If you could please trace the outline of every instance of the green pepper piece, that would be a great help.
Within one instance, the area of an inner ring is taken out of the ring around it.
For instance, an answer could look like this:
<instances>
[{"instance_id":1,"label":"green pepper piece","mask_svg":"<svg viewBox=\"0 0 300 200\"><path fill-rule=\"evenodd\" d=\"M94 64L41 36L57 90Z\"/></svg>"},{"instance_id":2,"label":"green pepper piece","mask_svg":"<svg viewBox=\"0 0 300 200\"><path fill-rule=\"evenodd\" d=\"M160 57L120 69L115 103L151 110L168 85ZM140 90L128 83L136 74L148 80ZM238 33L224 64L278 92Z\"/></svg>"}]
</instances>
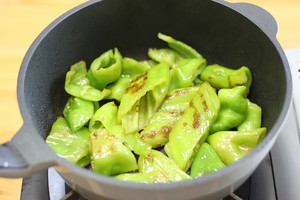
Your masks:
<instances>
[{"instance_id":1,"label":"green pepper piece","mask_svg":"<svg viewBox=\"0 0 300 200\"><path fill-rule=\"evenodd\" d=\"M135 157L128 147L123 145L123 144L119 138L104 128L94 131L90 136L91 146L91 164L93 171L101 174L108 175L114 175L131 171L135 170L138 168Z\"/></svg>"},{"instance_id":2,"label":"green pepper piece","mask_svg":"<svg viewBox=\"0 0 300 200\"><path fill-rule=\"evenodd\" d=\"M224 88L230 88L229 81L229 76L233 71L234 70L215 64L214 65L210 65L206 67L205 67L200 76L200 78L202 81L206 81L210 83L212 87L216 88L218 90Z\"/></svg>"},{"instance_id":3,"label":"green pepper piece","mask_svg":"<svg viewBox=\"0 0 300 200\"><path fill-rule=\"evenodd\" d=\"M183 180L190 179L190 176L181 170L176 164L176 163L161 152L154 150L150 152L152 153L145 156L140 156L138 160L138 166L139 172L147 176L146 180L149 181L149 179L154 183L165 183L179 181Z\"/></svg>"},{"instance_id":4,"label":"green pepper piece","mask_svg":"<svg viewBox=\"0 0 300 200\"><path fill-rule=\"evenodd\" d=\"M64 108L63 113L64 116L70 126L72 131L75 131L81 128L90 120L94 113L94 103L80 98L74 97L70 97Z\"/></svg>"},{"instance_id":5,"label":"green pepper piece","mask_svg":"<svg viewBox=\"0 0 300 200\"><path fill-rule=\"evenodd\" d=\"M244 93L246 89L246 86L237 86L237 87L229 89L223 89L219 90L218 95L221 105L217 120L215 121L210 130L211 135L212 134L219 131L224 131L229 130L236 127L242 123L246 119L248 106L246 100L243 96Z\"/></svg>"},{"instance_id":6,"label":"green pepper piece","mask_svg":"<svg viewBox=\"0 0 300 200\"><path fill-rule=\"evenodd\" d=\"M250 68L248 68L244 66L239 69L235 70L231 69L215 64L214 65L210 65L205 68L204 69L201 74L200 76L200 80L209 82L213 87L219 90L219 89L226 88L231 88L244 85L246 88L244 95L246 97L249 92L249 91L252 81L252 75L249 69Z\"/></svg>"},{"instance_id":7,"label":"green pepper piece","mask_svg":"<svg viewBox=\"0 0 300 200\"><path fill-rule=\"evenodd\" d=\"M156 112L159 107L164 99L168 91L170 79L170 74L168 65L164 63L161 63L156 66L150 69L143 74L131 81L122 98L120 104L118 114L118 122L121 123L125 134L137 132L143 128L148 122L153 113Z\"/></svg>"},{"instance_id":8,"label":"green pepper piece","mask_svg":"<svg viewBox=\"0 0 300 200\"><path fill-rule=\"evenodd\" d=\"M104 128L113 133L118 137L120 137L122 133L122 131L117 125L117 118L116 120L117 113L117 109L118 109L114 102L108 102L100 107L94 114L91 118L89 124L89 128L90 132L93 132L99 129Z\"/></svg>"},{"instance_id":9,"label":"green pepper piece","mask_svg":"<svg viewBox=\"0 0 300 200\"><path fill-rule=\"evenodd\" d=\"M165 35L161 33L159 33L158 36L158 38L168 43L168 46L172 49L176 51L180 54L185 58L202 58L202 55L201 55L194 49L188 45L169 36Z\"/></svg>"},{"instance_id":10,"label":"green pepper piece","mask_svg":"<svg viewBox=\"0 0 300 200\"><path fill-rule=\"evenodd\" d=\"M199 87L191 87L189 88L183 88L174 90L169 92L158 111L151 117L149 123L141 133L140 136L141 140L155 148L164 146L169 140L169 134L171 130L172 130L176 123L184 113L189 104L199 90Z\"/></svg>"},{"instance_id":11,"label":"green pepper piece","mask_svg":"<svg viewBox=\"0 0 300 200\"><path fill-rule=\"evenodd\" d=\"M87 77L87 73L86 64L83 60L71 66L70 71L67 72L65 80L65 85L64 87L67 93L73 96L75 96L86 100L93 101L99 101L103 99L103 98L110 92L106 90L102 92L99 90L91 86L90 83L89 79Z\"/></svg>"},{"instance_id":12,"label":"green pepper piece","mask_svg":"<svg viewBox=\"0 0 300 200\"><path fill-rule=\"evenodd\" d=\"M243 157L260 143L260 142L264 137L266 133L266 128L262 127L264 128L260 128L249 131L221 131L209 136L207 139L207 141L220 157L223 162L227 165L232 163L242 158Z\"/></svg>"},{"instance_id":13,"label":"green pepper piece","mask_svg":"<svg viewBox=\"0 0 300 200\"><path fill-rule=\"evenodd\" d=\"M225 167L225 165L221 160L219 156L215 151L207 142L203 143L197 153L193 162L191 166L190 175L192 177L202 176L202 175L214 172Z\"/></svg>"},{"instance_id":14,"label":"green pepper piece","mask_svg":"<svg viewBox=\"0 0 300 200\"><path fill-rule=\"evenodd\" d=\"M139 62L131 58L125 57L124 56L123 60L121 77L115 82L107 86L107 89L111 91L111 94L106 97L106 99L115 99L119 101L120 101L123 95L131 80L142 74L150 68L150 67Z\"/></svg>"},{"instance_id":15,"label":"green pepper piece","mask_svg":"<svg viewBox=\"0 0 300 200\"><path fill-rule=\"evenodd\" d=\"M151 68L157 65L158 63L155 61L151 59L149 60L145 60L138 62L140 63L146 67L150 69Z\"/></svg>"},{"instance_id":16,"label":"green pepper piece","mask_svg":"<svg viewBox=\"0 0 300 200\"><path fill-rule=\"evenodd\" d=\"M183 56L182 56L178 53L175 51L171 49L166 48L160 49L150 48L148 51L148 56L155 61L159 63L163 62L167 64L172 68L179 60L183 59Z\"/></svg>"},{"instance_id":17,"label":"green pepper piece","mask_svg":"<svg viewBox=\"0 0 300 200\"><path fill-rule=\"evenodd\" d=\"M206 139L209 132L210 127L217 117L218 112L220 107L220 103L217 95L215 89L210 86L207 82L200 85L199 91L192 100L189 104L189 107L185 111L182 117L178 121L174 127L169 135L169 142L165 145L164 149L168 156L175 161L175 162L183 171L187 171L190 167L196 153L201 145Z\"/></svg>"},{"instance_id":18,"label":"green pepper piece","mask_svg":"<svg viewBox=\"0 0 300 200\"><path fill-rule=\"evenodd\" d=\"M142 173L123 173L125 174L121 174L114 177L115 178L119 180L120 180L128 182L132 182L147 183L153 182L151 177L149 175Z\"/></svg>"},{"instance_id":19,"label":"green pepper piece","mask_svg":"<svg viewBox=\"0 0 300 200\"><path fill-rule=\"evenodd\" d=\"M117 115L118 109L114 102L108 102L100 107L95 113L92 117L89 124L89 128L91 132L93 132L99 129L104 128L105 128L116 136L128 147L132 150L138 155L145 155L150 153L151 147L139 139L139 135L138 133L126 134L126 135L123 133L122 126L117 123Z\"/></svg>"},{"instance_id":20,"label":"green pepper piece","mask_svg":"<svg viewBox=\"0 0 300 200\"><path fill-rule=\"evenodd\" d=\"M90 80L93 86L100 90L103 90L106 85L115 81L120 77L122 70L122 57L117 48L115 48L113 52L113 50L109 50L106 52L102 54L92 62L91 66L88 73L88 77Z\"/></svg>"},{"instance_id":21,"label":"green pepper piece","mask_svg":"<svg viewBox=\"0 0 300 200\"><path fill-rule=\"evenodd\" d=\"M171 72L171 80L169 89L170 91L174 89L180 88L184 88L193 86L193 82L195 78L199 75L206 65L206 60L204 59L184 59L176 63Z\"/></svg>"},{"instance_id":22,"label":"green pepper piece","mask_svg":"<svg viewBox=\"0 0 300 200\"><path fill-rule=\"evenodd\" d=\"M46 139L46 143L57 153L57 155L73 163L83 167L87 166L90 162L89 157L89 143L88 139L89 131L85 127L73 133L67 122L63 117L59 117L54 123L49 134Z\"/></svg>"},{"instance_id":23,"label":"green pepper piece","mask_svg":"<svg viewBox=\"0 0 300 200\"><path fill-rule=\"evenodd\" d=\"M237 127L237 130L240 131L248 131L256 129L261 127L262 114L262 110L261 107L254 103L253 103L248 99L246 99L248 107L247 111L247 115L245 121Z\"/></svg>"}]
</instances>

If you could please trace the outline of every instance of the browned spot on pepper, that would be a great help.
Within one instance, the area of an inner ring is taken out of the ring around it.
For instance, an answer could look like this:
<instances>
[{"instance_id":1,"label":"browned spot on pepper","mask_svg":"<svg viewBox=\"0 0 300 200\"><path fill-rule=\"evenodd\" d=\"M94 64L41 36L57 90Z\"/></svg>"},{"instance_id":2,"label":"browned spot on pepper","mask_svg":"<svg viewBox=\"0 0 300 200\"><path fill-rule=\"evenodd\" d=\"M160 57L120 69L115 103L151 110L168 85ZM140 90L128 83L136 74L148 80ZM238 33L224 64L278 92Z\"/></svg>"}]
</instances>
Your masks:
<instances>
[{"instance_id":1,"label":"browned spot on pepper","mask_svg":"<svg viewBox=\"0 0 300 200\"><path fill-rule=\"evenodd\" d=\"M183 115L184 113L184 111L180 110L182 111L171 111L168 113L174 117L179 117Z\"/></svg>"},{"instance_id":2,"label":"browned spot on pepper","mask_svg":"<svg viewBox=\"0 0 300 200\"><path fill-rule=\"evenodd\" d=\"M170 132L172 131L172 127L168 126L163 126L161 129L161 131L164 137L167 138L168 137Z\"/></svg>"},{"instance_id":3,"label":"browned spot on pepper","mask_svg":"<svg viewBox=\"0 0 300 200\"><path fill-rule=\"evenodd\" d=\"M208 112L209 111L207 103L205 99L203 98L202 100L202 104L205 112Z\"/></svg>"},{"instance_id":4,"label":"browned spot on pepper","mask_svg":"<svg viewBox=\"0 0 300 200\"><path fill-rule=\"evenodd\" d=\"M148 138L154 138L155 137L157 133L154 131L149 132L146 136ZM142 135L143 139L141 137L142 141L144 138L144 134L143 137Z\"/></svg>"},{"instance_id":5,"label":"browned spot on pepper","mask_svg":"<svg viewBox=\"0 0 300 200\"><path fill-rule=\"evenodd\" d=\"M153 161L154 160L152 156L151 155L147 155L145 156L147 160Z\"/></svg>"},{"instance_id":6,"label":"browned spot on pepper","mask_svg":"<svg viewBox=\"0 0 300 200\"><path fill-rule=\"evenodd\" d=\"M183 126L186 126L187 124L187 122L185 122L184 121Z\"/></svg>"},{"instance_id":7,"label":"browned spot on pepper","mask_svg":"<svg viewBox=\"0 0 300 200\"><path fill-rule=\"evenodd\" d=\"M189 92L190 89L189 88L185 88L185 89L176 90L174 93L174 94L166 96L166 99L171 99L179 95Z\"/></svg>"},{"instance_id":8,"label":"browned spot on pepper","mask_svg":"<svg viewBox=\"0 0 300 200\"><path fill-rule=\"evenodd\" d=\"M130 93L128 92L134 93L138 92L145 84L145 80L146 81L148 77L147 76L147 72L145 72L145 73L137 77L137 78L130 82L130 83L127 89L126 88L126 93Z\"/></svg>"},{"instance_id":9,"label":"browned spot on pepper","mask_svg":"<svg viewBox=\"0 0 300 200\"><path fill-rule=\"evenodd\" d=\"M194 117L193 122L193 128L197 129L198 127L199 129L200 123L200 113L199 112L195 110L194 114L193 115L193 119Z\"/></svg>"},{"instance_id":10,"label":"browned spot on pepper","mask_svg":"<svg viewBox=\"0 0 300 200\"><path fill-rule=\"evenodd\" d=\"M160 143L157 143L156 145L158 148L162 146Z\"/></svg>"}]
</instances>

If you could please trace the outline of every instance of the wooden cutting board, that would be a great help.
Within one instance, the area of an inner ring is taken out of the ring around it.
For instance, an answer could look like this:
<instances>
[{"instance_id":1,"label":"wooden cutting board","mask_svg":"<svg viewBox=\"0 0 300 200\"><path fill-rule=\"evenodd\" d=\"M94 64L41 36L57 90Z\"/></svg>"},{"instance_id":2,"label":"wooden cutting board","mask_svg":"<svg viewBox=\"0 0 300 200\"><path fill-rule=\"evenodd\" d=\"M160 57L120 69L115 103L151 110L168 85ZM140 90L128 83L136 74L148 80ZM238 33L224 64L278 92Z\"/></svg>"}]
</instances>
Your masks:
<instances>
[{"instance_id":1,"label":"wooden cutting board","mask_svg":"<svg viewBox=\"0 0 300 200\"><path fill-rule=\"evenodd\" d=\"M50 23L59 16L68 10L86 1L87 0L0 0L0 113L0 143L10 140L13 135L18 131L22 124L22 119L19 111L16 94L17 78L19 69L22 59L30 45L40 32ZM277 20L279 27L278 39L284 49L293 48L300 48L300 0L244 0L244 2L252 3L261 6L270 12ZM10 179L0 178L0 200L16 200L20 198L22 179ZM230 2L240 2L236 0L230 0Z\"/></svg>"}]
</instances>

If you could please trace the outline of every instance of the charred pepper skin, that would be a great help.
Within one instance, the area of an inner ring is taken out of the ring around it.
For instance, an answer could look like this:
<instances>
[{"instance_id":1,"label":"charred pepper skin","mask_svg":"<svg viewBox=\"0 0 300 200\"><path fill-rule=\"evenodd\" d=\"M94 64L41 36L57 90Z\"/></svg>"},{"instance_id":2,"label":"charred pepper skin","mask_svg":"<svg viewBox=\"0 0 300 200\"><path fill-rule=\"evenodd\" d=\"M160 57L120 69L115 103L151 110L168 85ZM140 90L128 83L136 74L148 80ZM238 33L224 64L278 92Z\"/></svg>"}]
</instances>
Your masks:
<instances>
[{"instance_id":1,"label":"charred pepper skin","mask_svg":"<svg viewBox=\"0 0 300 200\"><path fill-rule=\"evenodd\" d=\"M131 58L125 57L124 57L122 61L122 72L119 79L116 81L110 84L105 88L111 92L111 93L104 98L107 99L114 99L118 101L121 101L121 99L125 92L130 82L138 76L150 69L150 66L146 65Z\"/></svg>"},{"instance_id":2,"label":"charred pepper skin","mask_svg":"<svg viewBox=\"0 0 300 200\"><path fill-rule=\"evenodd\" d=\"M121 99L118 114L118 123L121 123L125 133L127 134L137 132L144 128L153 114L155 113L161 104L168 92L169 85L170 81L170 73L168 65L164 63L161 63L151 68L146 72L132 80L129 85Z\"/></svg>"},{"instance_id":3,"label":"charred pepper skin","mask_svg":"<svg viewBox=\"0 0 300 200\"><path fill-rule=\"evenodd\" d=\"M221 106L218 115L217 119L213 124L210 130L210 134L212 134L219 131L224 131L229 130L233 128L235 128L242 123L246 119L248 106L246 100L243 95L246 89L246 86L238 86L233 88L227 89L220 89L218 92L218 97L220 101Z\"/></svg>"},{"instance_id":4,"label":"charred pepper skin","mask_svg":"<svg viewBox=\"0 0 300 200\"><path fill-rule=\"evenodd\" d=\"M209 133L210 127L217 117L220 108L220 104L219 99L214 88L213 88L206 82L200 85L199 91L191 101L188 108L185 111L182 117L178 121L174 127L169 135L169 142L165 145L164 149L168 156L175 161L175 162L183 171L187 171L190 167L194 158L196 153L201 145L206 139Z\"/></svg>"},{"instance_id":5,"label":"charred pepper skin","mask_svg":"<svg viewBox=\"0 0 300 200\"><path fill-rule=\"evenodd\" d=\"M194 97L197 93L200 87L190 87L186 88L176 89L170 92L169 92L158 111L152 116L148 124L145 128L140 134L141 140L148 144L153 148L157 148L162 147L169 141L169 135L171 131L177 122L184 113L190 102Z\"/></svg>"}]
</instances>

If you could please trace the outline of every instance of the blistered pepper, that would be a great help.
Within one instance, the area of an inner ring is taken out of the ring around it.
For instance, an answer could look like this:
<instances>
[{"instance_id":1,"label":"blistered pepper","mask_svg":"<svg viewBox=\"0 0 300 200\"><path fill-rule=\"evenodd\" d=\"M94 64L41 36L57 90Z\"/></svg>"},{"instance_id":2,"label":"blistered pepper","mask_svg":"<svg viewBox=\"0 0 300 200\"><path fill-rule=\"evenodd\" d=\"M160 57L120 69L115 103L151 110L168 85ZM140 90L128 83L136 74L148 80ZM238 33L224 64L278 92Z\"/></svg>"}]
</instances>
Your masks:
<instances>
[{"instance_id":1,"label":"blistered pepper","mask_svg":"<svg viewBox=\"0 0 300 200\"><path fill-rule=\"evenodd\" d=\"M219 131L224 131L229 130L233 128L235 128L242 123L246 119L248 107L247 102L243 95L246 89L246 86L237 86L237 87L229 89L220 89L218 92L218 96L221 105L217 120L214 122L210 130L211 135L212 134Z\"/></svg>"},{"instance_id":2,"label":"blistered pepper","mask_svg":"<svg viewBox=\"0 0 300 200\"><path fill-rule=\"evenodd\" d=\"M73 163L83 167L87 166L90 162L89 151L89 142L88 137L90 133L86 127L81 128L77 131L73 132L72 131L67 122L63 117L59 117L54 123L49 134L46 139L46 143L60 156Z\"/></svg>"},{"instance_id":3,"label":"blistered pepper","mask_svg":"<svg viewBox=\"0 0 300 200\"><path fill-rule=\"evenodd\" d=\"M139 135L138 133L126 134L126 136L123 132L122 126L121 125L117 123L117 113L118 109L114 102L108 102L100 107L95 113L92 117L89 123L89 128L91 132L104 128L116 136L128 147L138 155L145 155L150 153L151 147L140 140Z\"/></svg>"},{"instance_id":4,"label":"blistered pepper","mask_svg":"<svg viewBox=\"0 0 300 200\"><path fill-rule=\"evenodd\" d=\"M166 42L167 42L169 47L177 52L185 58L202 58L202 55L201 55L194 49L190 46L169 36L165 35L161 33L159 33L158 36L158 38Z\"/></svg>"},{"instance_id":5,"label":"blistered pepper","mask_svg":"<svg viewBox=\"0 0 300 200\"><path fill-rule=\"evenodd\" d=\"M231 88L244 85L246 88L244 95L246 97L249 92L249 91L252 81L252 76L250 71L249 68L248 68L244 66L239 69L234 70L234 69L227 68L216 64L212 65L210 65L205 68L204 69L201 74L200 77L202 81L206 81L210 83L214 88L218 89L227 88Z\"/></svg>"},{"instance_id":6,"label":"blistered pepper","mask_svg":"<svg viewBox=\"0 0 300 200\"><path fill-rule=\"evenodd\" d=\"M142 74L150 68L150 67L139 62L131 58L125 57L123 58L122 67L122 72L120 78L115 82L107 86L107 89L111 91L110 95L109 95L105 98L109 99L115 99L119 101L120 101L123 95L131 80Z\"/></svg>"},{"instance_id":7,"label":"blistered pepper","mask_svg":"<svg viewBox=\"0 0 300 200\"><path fill-rule=\"evenodd\" d=\"M209 136L207 139L207 141L220 157L223 162L227 165L232 163L235 162L243 157L259 144L260 142L264 137L266 133L266 128L259 128L249 131L224 131L218 132Z\"/></svg>"},{"instance_id":8,"label":"blistered pepper","mask_svg":"<svg viewBox=\"0 0 300 200\"><path fill-rule=\"evenodd\" d=\"M192 177L202 176L202 175L214 172L225 167L225 165L221 160L219 156L215 151L207 142L203 143L197 153L193 162L191 166L190 175Z\"/></svg>"},{"instance_id":9,"label":"blistered pepper","mask_svg":"<svg viewBox=\"0 0 300 200\"><path fill-rule=\"evenodd\" d=\"M152 116L148 124L145 128L140 134L141 140L155 148L164 146L169 140L169 134L188 106L191 101L197 93L200 87L191 87L189 88L177 89L169 92L158 111Z\"/></svg>"},{"instance_id":10,"label":"blistered pepper","mask_svg":"<svg viewBox=\"0 0 300 200\"><path fill-rule=\"evenodd\" d=\"M175 51L171 49L167 48L160 49L150 48L148 51L148 56L155 61L159 63L163 62L167 64L172 68L176 63L182 59L183 59L183 56L182 56L178 53Z\"/></svg>"},{"instance_id":11,"label":"blistered pepper","mask_svg":"<svg viewBox=\"0 0 300 200\"><path fill-rule=\"evenodd\" d=\"M125 146L119 138L104 128L95 131L90 135L91 153L91 164L93 171L101 174L108 175L114 175L131 171L135 170L138 168L135 157L128 147Z\"/></svg>"},{"instance_id":12,"label":"blistered pepper","mask_svg":"<svg viewBox=\"0 0 300 200\"><path fill-rule=\"evenodd\" d=\"M115 81L118 80L121 74L122 70L122 57L117 48L113 49L115 50L109 50L106 52L102 54L92 62L90 69L88 70L87 77L89 78L91 85L100 90L103 90L106 85Z\"/></svg>"},{"instance_id":13,"label":"blistered pepper","mask_svg":"<svg viewBox=\"0 0 300 200\"><path fill-rule=\"evenodd\" d=\"M86 100L93 101L99 101L103 99L109 92L108 90L101 91L91 86L89 79L87 77L87 73L86 64L83 60L71 66L70 71L67 72L65 79L65 85L64 87L67 93L73 96L75 96Z\"/></svg>"},{"instance_id":14,"label":"blistered pepper","mask_svg":"<svg viewBox=\"0 0 300 200\"><path fill-rule=\"evenodd\" d=\"M198 75L199 77L199 75L206 65L206 60L204 59L182 59L182 60L176 63L172 69L171 74L171 78L169 90L171 91L171 90L179 88L184 88L193 86L193 82Z\"/></svg>"},{"instance_id":15,"label":"blistered pepper","mask_svg":"<svg viewBox=\"0 0 300 200\"><path fill-rule=\"evenodd\" d=\"M167 156L160 152L152 149L151 153L145 156L140 156L138 160L138 167L139 173L140 173L146 176L146 180L155 183L165 183L183 180L189 179L191 177L190 176L178 168L178 166L170 159Z\"/></svg>"},{"instance_id":16,"label":"blistered pepper","mask_svg":"<svg viewBox=\"0 0 300 200\"><path fill-rule=\"evenodd\" d=\"M164 63L161 63L153 67L138 77L131 81L122 98L120 104L118 114L118 122L122 124L123 129L125 134L136 132L140 130L145 127L153 113L156 112L159 107L164 99L168 91L170 79L170 74L168 65Z\"/></svg>"},{"instance_id":17,"label":"blistered pepper","mask_svg":"<svg viewBox=\"0 0 300 200\"><path fill-rule=\"evenodd\" d=\"M213 88L206 82L200 85L199 91L192 100L189 104L189 106L173 128L169 135L169 142L165 145L164 149L168 156L173 159L180 169L187 171L190 167L196 153L201 145L206 139L209 132L210 127L217 117L218 112L220 107L219 99L214 88Z\"/></svg>"},{"instance_id":18,"label":"blistered pepper","mask_svg":"<svg viewBox=\"0 0 300 200\"><path fill-rule=\"evenodd\" d=\"M70 97L64 108L63 113L64 116L70 126L71 130L75 131L81 128L90 120L94 113L94 103L80 98L74 97Z\"/></svg>"},{"instance_id":19,"label":"blistered pepper","mask_svg":"<svg viewBox=\"0 0 300 200\"><path fill-rule=\"evenodd\" d=\"M262 115L262 111L261 107L254 103L253 103L248 99L246 99L248 107L247 110L247 115L245 121L237 127L237 130L240 131L248 131L256 129L261 127Z\"/></svg>"}]
</instances>

